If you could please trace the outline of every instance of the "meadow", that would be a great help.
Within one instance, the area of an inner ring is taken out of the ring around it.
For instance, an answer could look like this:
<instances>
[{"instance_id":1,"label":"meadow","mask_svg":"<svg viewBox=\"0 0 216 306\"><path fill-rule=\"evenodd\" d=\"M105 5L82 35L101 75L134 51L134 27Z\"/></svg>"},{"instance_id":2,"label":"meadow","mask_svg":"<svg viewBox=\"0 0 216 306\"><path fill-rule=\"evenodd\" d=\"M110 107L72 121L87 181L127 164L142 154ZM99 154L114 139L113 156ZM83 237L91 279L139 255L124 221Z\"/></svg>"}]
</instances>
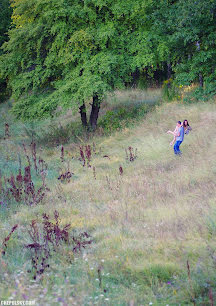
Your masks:
<instances>
[{"instance_id":1,"label":"meadow","mask_svg":"<svg viewBox=\"0 0 216 306\"><path fill-rule=\"evenodd\" d=\"M119 91L107 97L102 108L98 128L94 135L83 131L80 126L78 117L69 112L56 119L30 123L22 123L15 120L9 112L10 102L0 105L0 167L1 171L0 216L0 241L1 249L0 262L0 300L35 300L37 305L214 305L216 298L216 171L215 155L216 149L216 105L214 100L205 103L185 104L181 101L168 103L162 101L160 90L133 90L123 92ZM176 121L187 119L193 129L186 137L181 147L183 154L179 157L175 156L169 144L172 137L166 134L167 130L175 128ZM31 184L34 183L34 191L22 188L22 193L16 194L10 179L12 174L16 177L20 170L24 177L24 170L29 164L28 157L31 165ZM55 228L52 233L52 238L46 236L47 245L51 242L51 248L43 254L36 250L35 243L43 240L44 213L48 216L49 228ZM32 261L34 250L37 255L35 261L46 259L46 267L38 273ZM9 238L5 241L14 225L18 225ZM10 125L5 132L5 123ZM60 215L58 220L55 211ZM70 231L66 226L70 223ZM71 238L67 239L67 232Z\"/></svg>"}]
</instances>

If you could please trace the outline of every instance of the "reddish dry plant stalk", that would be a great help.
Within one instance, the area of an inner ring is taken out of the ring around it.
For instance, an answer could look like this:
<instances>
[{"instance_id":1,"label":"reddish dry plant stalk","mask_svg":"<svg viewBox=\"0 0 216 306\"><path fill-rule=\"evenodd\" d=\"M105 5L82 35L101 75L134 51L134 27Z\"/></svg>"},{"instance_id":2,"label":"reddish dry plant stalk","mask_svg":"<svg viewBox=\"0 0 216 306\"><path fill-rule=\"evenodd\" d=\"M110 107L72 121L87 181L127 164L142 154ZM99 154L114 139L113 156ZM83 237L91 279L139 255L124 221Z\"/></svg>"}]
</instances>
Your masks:
<instances>
[{"instance_id":1,"label":"reddish dry plant stalk","mask_svg":"<svg viewBox=\"0 0 216 306\"><path fill-rule=\"evenodd\" d=\"M101 270L102 272L102 266L98 266L97 272L98 272L99 286L102 290L102 275Z\"/></svg>"},{"instance_id":2,"label":"reddish dry plant stalk","mask_svg":"<svg viewBox=\"0 0 216 306\"><path fill-rule=\"evenodd\" d=\"M31 166L31 164L29 156L27 152L27 150L25 145L23 142L23 146L26 158L28 162L29 166Z\"/></svg>"},{"instance_id":3,"label":"reddish dry plant stalk","mask_svg":"<svg viewBox=\"0 0 216 306\"><path fill-rule=\"evenodd\" d=\"M30 205L37 204L42 201L47 191L49 191L50 190L46 187L45 180L45 176L44 178L42 174L42 178L43 184L36 192L34 184L31 177L31 168L32 167L28 166L24 168L24 176L22 176L21 169L19 169L19 172L16 178L12 175L11 176L6 182L6 187L8 183L10 187L7 187L8 192L10 193L17 203L18 202L25 201L26 204Z\"/></svg>"},{"instance_id":4,"label":"reddish dry plant stalk","mask_svg":"<svg viewBox=\"0 0 216 306\"><path fill-rule=\"evenodd\" d=\"M121 166L119 166L119 172L122 177L123 174L123 167Z\"/></svg>"},{"instance_id":5,"label":"reddish dry plant stalk","mask_svg":"<svg viewBox=\"0 0 216 306\"><path fill-rule=\"evenodd\" d=\"M35 193L35 189L34 184L32 181L31 176L31 170L30 166L26 166L24 171L25 171L24 177L23 179L24 185L25 201L27 203L31 201L31 198L34 198Z\"/></svg>"},{"instance_id":6,"label":"reddish dry plant stalk","mask_svg":"<svg viewBox=\"0 0 216 306\"><path fill-rule=\"evenodd\" d=\"M80 155L83 162L83 167L85 167L86 162L84 154L83 148L84 147L80 146Z\"/></svg>"},{"instance_id":7,"label":"reddish dry plant stalk","mask_svg":"<svg viewBox=\"0 0 216 306\"><path fill-rule=\"evenodd\" d=\"M9 183L11 188L9 188L9 190L16 202L20 202L22 198L22 186L16 186L15 181L15 179L13 175L11 175L10 179L8 180L8 184ZM16 185L21 185L19 184L21 183L17 182L18 184ZM19 176L20 175L16 176L19 177Z\"/></svg>"},{"instance_id":8,"label":"reddish dry plant stalk","mask_svg":"<svg viewBox=\"0 0 216 306\"><path fill-rule=\"evenodd\" d=\"M86 163L87 160L87 166L90 167L92 166L90 165L92 153L91 151L91 147L90 145L86 145L83 147L84 146L80 146L80 153L81 159L83 162L83 167L85 167Z\"/></svg>"},{"instance_id":9,"label":"reddish dry plant stalk","mask_svg":"<svg viewBox=\"0 0 216 306\"><path fill-rule=\"evenodd\" d=\"M73 252L78 253L76 252L81 252L82 247L83 248L85 249L87 245L89 245L94 241L90 240L85 240L90 238L90 235L86 232L82 232L84 233L80 233L77 237L73 236L72 239L73 248Z\"/></svg>"},{"instance_id":10,"label":"reddish dry plant stalk","mask_svg":"<svg viewBox=\"0 0 216 306\"><path fill-rule=\"evenodd\" d=\"M59 213L55 210L54 215L55 222L51 222L49 215L43 213L43 228L42 232L43 233L39 232L39 228L36 220L32 220L30 227L28 231L30 237L33 242L25 246L26 248L31 250L32 254L31 260L32 264L32 269L34 273L34 280L39 275L43 274L45 270L49 267L48 261L51 256L51 251L55 251L59 244L60 240L65 240L63 241L68 242L69 233L68 232L70 225L66 225L62 230L59 226L60 221L59 217Z\"/></svg>"},{"instance_id":11,"label":"reddish dry plant stalk","mask_svg":"<svg viewBox=\"0 0 216 306\"><path fill-rule=\"evenodd\" d=\"M209 296L210 306L214 306L214 302L213 297L212 288L210 288L209 291Z\"/></svg>"},{"instance_id":12,"label":"reddish dry plant stalk","mask_svg":"<svg viewBox=\"0 0 216 306\"><path fill-rule=\"evenodd\" d=\"M34 168L36 172L36 174L40 174L42 171L47 170L47 165L44 160L39 157L37 160L37 148L36 143L32 137L32 141L30 145L31 155L32 160L34 165ZM28 154L25 144L23 142L24 153L25 151L25 156L27 160L30 167L31 167L31 160Z\"/></svg>"},{"instance_id":13,"label":"reddish dry plant stalk","mask_svg":"<svg viewBox=\"0 0 216 306\"><path fill-rule=\"evenodd\" d=\"M5 135L4 139L8 139L10 136L9 128L9 124L7 123L5 123Z\"/></svg>"},{"instance_id":14,"label":"reddish dry plant stalk","mask_svg":"<svg viewBox=\"0 0 216 306\"><path fill-rule=\"evenodd\" d=\"M2 245L3 245L3 249L2 254L5 255L7 247L7 244L10 239L13 232L18 228L18 224L17 224L13 226L9 234L6 238L4 238Z\"/></svg>"},{"instance_id":15,"label":"reddish dry plant stalk","mask_svg":"<svg viewBox=\"0 0 216 306\"><path fill-rule=\"evenodd\" d=\"M61 158L60 156L61 162L64 162L64 148L62 144L61 149Z\"/></svg>"},{"instance_id":16,"label":"reddish dry plant stalk","mask_svg":"<svg viewBox=\"0 0 216 306\"><path fill-rule=\"evenodd\" d=\"M133 147L129 146L128 149L125 149L126 155L126 160L130 161L130 162L134 161L137 157L137 149L134 150Z\"/></svg>"},{"instance_id":17,"label":"reddish dry plant stalk","mask_svg":"<svg viewBox=\"0 0 216 306\"><path fill-rule=\"evenodd\" d=\"M49 259L50 254L50 250L47 248L42 244L41 243L40 238L41 234L39 232L38 226L36 220L32 220L31 225L30 223L30 228L28 231L28 233L32 241L33 242L25 246L26 248L31 250L31 256L32 270L34 274L33 278L36 279L37 275L44 273L45 269L49 267L49 265L47 262Z\"/></svg>"},{"instance_id":18,"label":"reddish dry plant stalk","mask_svg":"<svg viewBox=\"0 0 216 306\"><path fill-rule=\"evenodd\" d=\"M44 240L45 242L49 242L56 246L58 246L59 242L62 240L68 243L69 241L69 235L68 231L70 227L70 224L68 224L62 229L61 230L59 226L60 220L58 211L55 211L54 214L55 223L50 220L50 216L44 213L43 216L43 234Z\"/></svg>"},{"instance_id":19,"label":"reddish dry plant stalk","mask_svg":"<svg viewBox=\"0 0 216 306\"><path fill-rule=\"evenodd\" d=\"M96 169L94 165L93 167L93 174L95 181L96 179Z\"/></svg>"},{"instance_id":20,"label":"reddish dry plant stalk","mask_svg":"<svg viewBox=\"0 0 216 306\"><path fill-rule=\"evenodd\" d=\"M69 234L70 224L65 225L61 230L60 225L60 219L58 211L54 211L54 221L50 221L50 216L44 213L43 215L42 228L42 232L38 230L40 229L36 220L32 220L29 231L28 232L32 242L24 247L31 250L31 254L32 270L34 274L34 280L39 275L43 274L45 270L49 267L48 261L52 255L53 251L57 252L61 248L63 243L71 244L73 253L80 252L82 248L84 248L92 243L92 240L89 240L90 237L86 231L76 236L73 235L70 240Z\"/></svg>"},{"instance_id":21,"label":"reddish dry plant stalk","mask_svg":"<svg viewBox=\"0 0 216 306\"><path fill-rule=\"evenodd\" d=\"M86 157L87 161L87 166L90 167L92 166L90 165L91 159L91 146L90 145L86 145L85 148Z\"/></svg>"}]
</instances>

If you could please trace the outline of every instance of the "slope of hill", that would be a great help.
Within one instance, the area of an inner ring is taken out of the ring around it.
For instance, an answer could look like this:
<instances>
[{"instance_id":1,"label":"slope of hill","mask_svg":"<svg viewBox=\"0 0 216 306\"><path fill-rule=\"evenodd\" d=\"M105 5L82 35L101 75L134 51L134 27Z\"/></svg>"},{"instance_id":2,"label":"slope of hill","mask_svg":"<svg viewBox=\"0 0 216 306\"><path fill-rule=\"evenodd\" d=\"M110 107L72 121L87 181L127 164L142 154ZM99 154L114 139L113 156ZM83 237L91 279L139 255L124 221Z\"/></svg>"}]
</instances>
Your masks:
<instances>
[{"instance_id":1,"label":"slope of hill","mask_svg":"<svg viewBox=\"0 0 216 306\"><path fill-rule=\"evenodd\" d=\"M8 235L13 225L18 224L17 230L11 235L5 253L1 255L1 280L0 291L1 299L28 300L35 300L37 305L193 305L211 305L212 301L216 301L216 201L215 190L216 166L215 162L216 142L215 132L216 126L216 106L214 102L186 105L176 102L157 106L135 125L127 127L108 136L97 136L88 139L80 137L80 143L66 143L62 152L60 146L51 147L39 144L37 153L48 163L47 184L50 190L40 204L29 206L22 202L1 203L1 241ZM70 223L74 233L86 231L94 241L83 249L81 254L73 252L69 245L63 245L49 257L49 268L35 279L32 279L30 251L23 246L30 242L28 231L31 220L42 222L42 213L47 212L52 218L55 210L59 212L62 226ZM22 157L24 163L22 142L30 143L31 139L25 129L24 125L12 121L10 125L11 136L7 139L1 138L1 172L8 177L11 172L17 173L19 166L17 154ZM176 120L188 119L193 130L186 137L181 147L183 154L180 158L173 155L173 149L168 145L172 138L165 133L169 129L174 129ZM90 167L82 165L83 161L80 152L80 144L84 151L87 144L91 146ZM61 181L58 177L68 171L73 172L72 177ZM37 175L31 174L36 181L35 186L39 186ZM4 107L5 117L4 122L9 119ZM4 127L1 122L1 136ZM130 157L129 146L132 153Z\"/></svg>"}]
</instances>

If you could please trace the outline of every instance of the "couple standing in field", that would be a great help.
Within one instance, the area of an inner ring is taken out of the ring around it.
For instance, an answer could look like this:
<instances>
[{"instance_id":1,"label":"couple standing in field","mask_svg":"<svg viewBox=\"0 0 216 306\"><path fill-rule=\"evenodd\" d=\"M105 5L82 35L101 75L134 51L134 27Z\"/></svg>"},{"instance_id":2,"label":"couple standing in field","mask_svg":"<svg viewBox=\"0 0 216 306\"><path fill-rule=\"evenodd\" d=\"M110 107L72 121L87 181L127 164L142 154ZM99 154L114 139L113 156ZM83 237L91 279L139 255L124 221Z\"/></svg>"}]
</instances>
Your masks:
<instances>
[{"instance_id":1,"label":"couple standing in field","mask_svg":"<svg viewBox=\"0 0 216 306\"><path fill-rule=\"evenodd\" d=\"M168 134L172 134L174 137L171 143L170 142L171 147L174 143L174 153L177 155L181 155L180 146L184 139L184 135L189 133L192 129L189 124L188 120L186 118L183 122L179 121L177 123L176 127L174 131L167 131Z\"/></svg>"}]
</instances>

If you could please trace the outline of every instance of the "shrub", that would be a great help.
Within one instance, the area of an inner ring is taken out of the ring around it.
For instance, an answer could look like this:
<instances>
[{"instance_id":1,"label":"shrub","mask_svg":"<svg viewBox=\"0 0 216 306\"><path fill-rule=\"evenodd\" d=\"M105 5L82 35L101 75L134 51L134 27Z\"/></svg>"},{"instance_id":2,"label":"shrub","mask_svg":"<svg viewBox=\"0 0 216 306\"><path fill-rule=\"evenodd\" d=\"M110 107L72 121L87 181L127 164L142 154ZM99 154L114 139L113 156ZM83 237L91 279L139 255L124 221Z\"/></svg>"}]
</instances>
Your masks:
<instances>
[{"instance_id":1,"label":"shrub","mask_svg":"<svg viewBox=\"0 0 216 306\"><path fill-rule=\"evenodd\" d=\"M216 95L216 81L213 82L208 83L206 83L204 87L198 87L186 94L184 98L184 102L191 103L201 101L205 102L215 97Z\"/></svg>"},{"instance_id":2,"label":"shrub","mask_svg":"<svg viewBox=\"0 0 216 306\"><path fill-rule=\"evenodd\" d=\"M28 205L32 205L40 203L43 199L49 190L46 185L47 164L44 161L44 160L37 156L36 145L33 139L30 145L31 157L28 153L25 144L23 144L24 151L27 161L28 165L22 168L21 159L19 159L19 169L16 174L12 173L9 178L4 176L0 172L0 203L7 203L13 200L18 203L23 202ZM39 189L36 187L36 183L32 180L32 173L33 169L37 175L39 175L41 180Z\"/></svg>"},{"instance_id":3,"label":"shrub","mask_svg":"<svg viewBox=\"0 0 216 306\"><path fill-rule=\"evenodd\" d=\"M123 128L128 126L134 122L136 119L136 121L144 117L153 107L155 103L153 104L150 100L149 103L141 101L127 107L126 106L110 111L112 110L107 111L105 115L99 120L98 126L103 128L104 132L108 134L116 130L123 129Z\"/></svg>"}]
</instances>

